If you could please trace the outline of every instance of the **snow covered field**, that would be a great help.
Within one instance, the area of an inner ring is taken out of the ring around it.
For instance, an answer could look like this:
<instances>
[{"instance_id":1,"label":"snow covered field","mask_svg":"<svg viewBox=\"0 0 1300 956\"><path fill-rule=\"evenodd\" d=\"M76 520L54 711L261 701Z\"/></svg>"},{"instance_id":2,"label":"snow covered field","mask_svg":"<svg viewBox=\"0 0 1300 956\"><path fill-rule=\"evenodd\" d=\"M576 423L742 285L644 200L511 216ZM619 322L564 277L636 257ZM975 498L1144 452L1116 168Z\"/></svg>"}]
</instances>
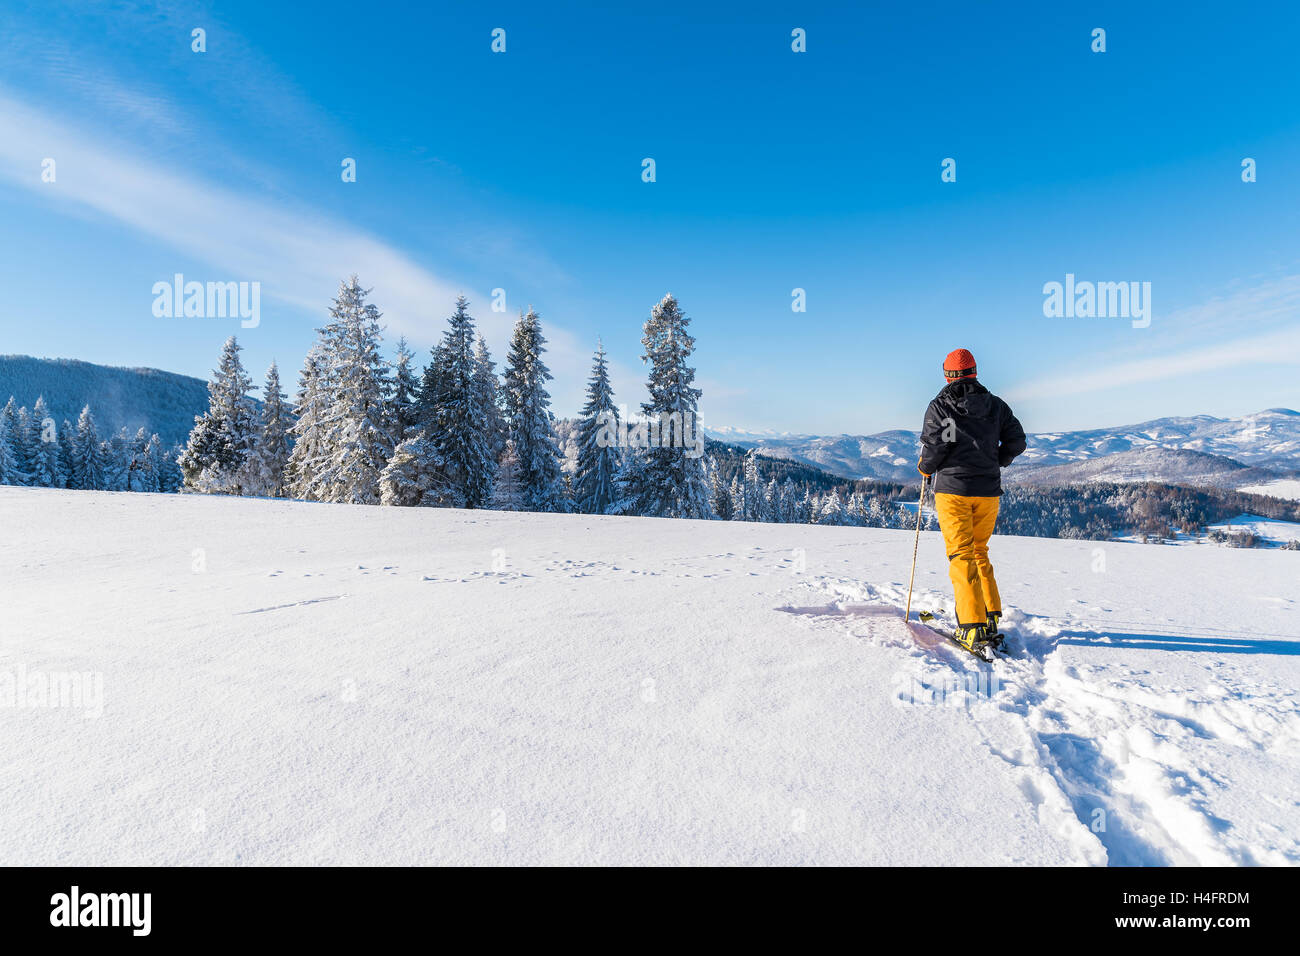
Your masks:
<instances>
[{"instance_id":1,"label":"snow covered field","mask_svg":"<svg viewBox=\"0 0 1300 956\"><path fill-rule=\"evenodd\" d=\"M1267 544L1275 546L1282 546L1293 540L1300 540L1300 524L1276 519L1265 518L1255 515L1242 514L1227 522L1209 526L1208 531L1218 530L1228 533L1251 532Z\"/></svg>"},{"instance_id":2,"label":"snow covered field","mask_svg":"<svg viewBox=\"0 0 1300 956\"><path fill-rule=\"evenodd\" d=\"M1278 498L1293 500L1300 500L1300 479L1283 479L1262 484L1242 487L1238 489L1243 492L1270 496Z\"/></svg>"},{"instance_id":3,"label":"snow covered field","mask_svg":"<svg viewBox=\"0 0 1300 956\"><path fill-rule=\"evenodd\" d=\"M993 547L1018 654L989 668L899 619L913 537L889 530L364 507L202 497L57 491L0 487L0 731L5 742L0 788L0 858L10 864L569 863L1300 864L1300 554L995 537ZM921 543L919 606L951 606L940 537L927 532Z\"/></svg>"}]
</instances>

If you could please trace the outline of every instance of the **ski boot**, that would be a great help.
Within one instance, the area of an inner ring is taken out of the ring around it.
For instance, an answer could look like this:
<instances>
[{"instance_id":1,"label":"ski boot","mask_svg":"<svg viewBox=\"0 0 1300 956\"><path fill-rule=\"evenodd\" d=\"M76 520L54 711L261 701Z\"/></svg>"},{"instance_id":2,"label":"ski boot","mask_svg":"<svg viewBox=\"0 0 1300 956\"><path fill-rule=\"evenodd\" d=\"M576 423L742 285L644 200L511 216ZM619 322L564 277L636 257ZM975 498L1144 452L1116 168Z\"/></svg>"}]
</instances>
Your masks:
<instances>
[{"instance_id":1,"label":"ski boot","mask_svg":"<svg viewBox=\"0 0 1300 956\"><path fill-rule=\"evenodd\" d=\"M981 656L979 648L989 642L985 624L959 624L953 632L953 639L966 650Z\"/></svg>"},{"instance_id":2,"label":"ski boot","mask_svg":"<svg viewBox=\"0 0 1300 956\"><path fill-rule=\"evenodd\" d=\"M987 641L991 647L1000 648L1005 638L1005 634L999 628L1001 616L1001 612L988 612L987 617L987 623L985 628Z\"/></svg>"}]
</instances>

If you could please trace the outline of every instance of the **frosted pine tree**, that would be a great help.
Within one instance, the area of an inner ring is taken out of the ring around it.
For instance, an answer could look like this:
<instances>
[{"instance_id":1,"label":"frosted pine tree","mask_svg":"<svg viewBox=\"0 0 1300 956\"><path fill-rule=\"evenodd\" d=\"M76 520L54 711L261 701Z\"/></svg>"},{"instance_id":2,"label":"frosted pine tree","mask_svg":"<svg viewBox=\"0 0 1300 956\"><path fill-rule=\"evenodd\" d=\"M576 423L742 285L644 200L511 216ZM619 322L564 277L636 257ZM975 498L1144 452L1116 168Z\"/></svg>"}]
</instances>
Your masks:
<instances>
[{"instance_id":1,"label":"frosted pine tree","mask_svg":"<svg viewBox=\"0 0 1300 956\"><path fill-rule=\"evenodd\" d=\"M133 454L132 436L123 428L103 443L105 466L104 489L111 491L129 491L130 466Z\"/></svg>"},{"instance_id":2,"label":"frosted pine tree","mask_svg":"<svg viewBox=\"0 0 1300 956\"><path fill-rule=\"evenodd\" d=\"M0 477L0 483L15 485L27 485L30 478L25 460L26 440L24 423L12 395L0 415L0 445L4 446L0 451Z\"/></svg>"},{"instance_id":3,"label":"frosted pine tree","mask_svg":"<svg viewBox=\"0 0 1300 956\"><path fill-rule=\"evenodd\" d=\"M307 354L300 374L293 412L296 420L290 430L294 437L285 474L285 495L308 500L316 500L323 444L324 422L328 413L328 396L323 374L324 361L318 343Z\"/></svg>"},{"instance_id":4,"label":"frosted pine tree","mask_svg":"<svg viewBox=\"0 0 1300 956\"><path fill-rule=\"evenodd\" d=\"M18 410L16 420L16 431L14 439L15 452L19 467L23 471L25 485L34 485L34 472L37 436L32 427L32 415L25 406Z\"/></svg>"},{"instance_id":5,"label":"frosted pine tree","mask_svg":"<svg viewBox=\"0 0 1300 956\"><path fill-rule=\"evenodd\" d=\"M666 517L704 518L711 517L702 460L682 441L684 428L696 430L700 390L693 387L695 370L686 363L694 349L694 338L688 333L689 319L681 310L675 298L670 293L654 307L643 329L644 360L650 365L648 384L649 400L641 405L645 416L660 425L657 445L646 450L630 491L638 514Z\"/></svg>"},{"instance_id":6,"label":"frosted pine tree","mask_svg":"<svg viewBox=\"0 0 1300 956\"><path fill-rule=\"evenodd\" d=\"M140 481L143 491L159 492L167 490L164 486L164 454L159 436L155 433L150 435L147 440L140 459L140 469L142 473Z\"/></svg>"},{"instance_id":7,"label":"frosted pine tree","mask_svg":"<svg viewBox=\"0 0 1300 956\"><path fill-rule=\"evenodd\" d=\"M763 521L774 522L778 520L780 490L774 477L769 480L762 493Z\"/></svg>"},{"instance_id":8,"label":"frosted pine tree","mask_svg":"<svg viewBox=\"0 0 1300 956\"><path fill-rule=\"evenodd\" d=\"M791 478L787 477L781 486L780 499L780 512L776 520L783 523L794 523L797 519L797 491Z\"/></svg>"},{"instance_id":9,"label":"frosted pine tree","mask_svg":"<svg viewBox=\"0 0 1300 956\"><path fill-rule=\"evenodd\" d=\"M416 433L398 443L380 478L380 503L387 506L431 506L439 504L447 495L437 450L421 431Z\"/></svg>"},{"instance_id":10,"label":"frosted pine tree","mask_svg":"<svg viewBox=\"0 0 1300 956\"><path fill-rule=\"evenodd\" d=\"M63 487L66 482L66 476L63 472L57 432L43 396L38 398L34 406L30 428L31 462L31 480L33 485L41 487Z\"/></svg>"},{"instance_id":11,"label":"frosted pine tree","mask_svg":"<svg viewBox=\"0 0 1300 956\"><path fill-rule=\"evenodd\" d=\"M762 485L758 466L756 449L750 449L745 456L743 466L743 484L744 520L751 521L764 521L764 504L762 496Z\"/></svg>"},{"instance_id":12,"label":"frosted pine tree","mask_svg":"<svg viewBox=\"0 0 1300 956\"><path fill-rule=\"evenodd\" d=\"M447 503L469 508L483 507L487 502L496 470L492 439L489 433L491 411L485 404L489 398L484 392L475 351L476 337L474 321L468 310L468 300L462 295L458 299L436 357L437 370L432 380L434 391L426 405L430 419L427 427L443 469L445 479L452 493Z\"/></svg>"},{"instance_id":13,"label":"frosted pine tree","mask_svg":"<svg viewBox=\"0 0 1300 956\"><path fill-rule=\"evenodd\" d=\"M176 446L171 449L162 451L159 469L159 491L165 493L174 493L180 491L183 481L183 477L178 461L183 450L180 446ZM158 448L162 448L160 443Z\"/></svg>"},{"instance_id":14,"label":"frosted pine tree","mask_svg":"<svg viewBox=\"0 0 1300 956\"><path fill-rule=\"evenodd\" d=\"M513 441L507 439L502 455L489 507L494 510L505 511L524 511L524 497L519 477L520 465Z\"/></svg>"},{"instance_id":15,"label":"frosted pine tree","mask_svg":"<svg viewBox=\"0 0 1300 956\"><path fill-rule=\"evenodd\" d=\"M507 435L501 404L500 386L493 359L481 334L477 340L475 352L475 366L474 383L476 391L476 405L483 418L481 429L485 436L493 463L499 462L504 452Z\"/></svg>"},{"instance_id":16,"label":"frosted pine tree","mask_svg":"<svg viewBox=\"0 0 1300 956\"><path fill-rule=\"evenodd\" d=\"M63 480L57 487L73 488L73 464L75 456L74 441L76 430L72 423L64 419L62 427L57 433L57 437L59 460L59 472Z\"/></svg>"},{"instance_id":17,"label":"frosted pine tree","mask_svg":"<svg viewBox=\"0 0 1300 956\"><path fill-rule=\"evenodd\" d=\"M71 467L68 487L83 490L102 490L105 484L106 466L103 445L99 438L93 415L88 404L82 410L74 433L70 440Z\"/></svg>"},{"instance_id":18,"label":"frosted pine tree","mask_svg":"<svg viewBox=\"0 0 1300 956\"><path fill-rule=\"evenodd\" d=\"M390 429L395 440L400 440L406 437L416 423L416 405L419 392L419 384L411 365L414 354L410 349L404 337L398 339L396 347L396 359L392 367L392 395L390 401Z\"/></svg>"},{"instance_id":19,"label":"frosted pine tree","mask_svg":"<svg viewBox=\"0 0 1300 956\"><path fill-rule=\"evenodd\" d=\"M823 498L816 523L830 525L842 525L844 521L844 508L842 499L836 489L830 489Z\"/></svg>"},{"instance_id":20,"label":"frosted pine tree","mask_svg":"<svg viewBox=\"0 0 1300 956\"><path fill-rule=\"evenodd\" d=\"M728 487L723 481L720 470L715 459L710 455L707 468L710 492L710 505L715 516L722 520L731 520L733 516L732 502Z\"/></svg>"},{"instance_id":21,"label":"frosted pine tree","mask_svg":"<svg viewBox=\"0 0 1300 956\"><path fill-rule=\"evenodd\" d=\"M855 526L865 526L866 514L866 507L862 490L855 489L852 493L846 506L846 523Z\"/></svg>"},{"instance_id":22,"label":"frosted pine tree","mask_svg":"<svg viewBox=\"0 0 1300 956\"><path fill-rule=\"evenodd\" d=\"M380 312L364 299L369 291L361 288L355 275L342 282L331 310L331 320L321 331L322 378L326 388L327 406L320 427L319 469L313 477L315 496L318 500L357 504L378 504L380 499L379 479L394 449L384 397L388 389L386 368L380 353Z\"/></svg>"},{"instance_id":23,"label":"frosted pine tree","mask_svg":"<svg viewBox=\"0 0 1300 956\"><path fill-rule=\"evenodd\" d=\"M272 497L283 497L286 492L287 474L290 452L290 432L293 426L292 415L281 387L277 364L273 362L267 370L263 393L263 403L261 411L261 430L255 449L257 494Z\"/></svg>"},{"instance_id":24,"label":"frosted pine tree","mask_svg":"<svg viewBox=\"0 0 1300 956\"><path fill-rule=\"evenodd\" d=\"M559 452L553 433L549 394L544 385L552 377L542 358L545 342L537 313L530 307L526 315L522 313L514 329L505 375L504 399L510 434L519 463L518 472L524 509L531 511L555 511L563 508Z\"/></svg>"},{"instance_id":25,"label":"frosted pine tree","mask_svg":"<svg viewBox=\"0 0 1300 956\"><path fill-rule=\"evenodd\" d=\"M15 443L11 439L9 422L5 416L0 416L0 485L13 485L25 483L26 476L19 470L17 459L14 451Z\"/></svg>"},{"instance_id":26,"label":"frosted pine tree","mask_svg":"<svg viewBox=\"0 0 1300 956\"><path fill-rule=\"evenodd\" d=\"M574 496L578 510L591 514L604 514L614 502L617 492L615 483L620 469L620 456L616 441L616 413L603 343L598 342L587 390L587 401L582 409L578 427L578 457L574 488Z\"/></svg>"},{"instance_id":27,"label":"frosted pine tree","mask_svg":"<svg viewBox=\"0 0 1300 956\"><path fill-rule=\"evenodd\" d=\"M247 480L243 467L257 439L256 407L248 393L252 385L239 357L241 348L232 335L224 345L218 365L208 386L210 408L202 415L197 417L186 447L179 460L186 489L195 491L236 495L244 493L243 482Z\"/></svg>"},{"instance_id":28,"label":"frosted pine tree","mask_svg":"<svg viewBox=\"0 0 1300 956\"><path fill-rule=\"evenodd\" d=\"M142 426L129 441L127 447L127 459L125 473L125 490L135 492L146 492L156 490L156 481L150 476L146 452L148 444L148 436Z\"/></svg>"},{"instance_id":29,"label":"frosted pine tree","mask_svg":"<svg viewBox=\"0 0 1300 956\"><path fill-rule=\"evenodd\" d=\"M739 475L733 473L728 492L728 496L730 500L731 520L746 521L744 487L741 482Z\"/></svg>"}]
</instances>

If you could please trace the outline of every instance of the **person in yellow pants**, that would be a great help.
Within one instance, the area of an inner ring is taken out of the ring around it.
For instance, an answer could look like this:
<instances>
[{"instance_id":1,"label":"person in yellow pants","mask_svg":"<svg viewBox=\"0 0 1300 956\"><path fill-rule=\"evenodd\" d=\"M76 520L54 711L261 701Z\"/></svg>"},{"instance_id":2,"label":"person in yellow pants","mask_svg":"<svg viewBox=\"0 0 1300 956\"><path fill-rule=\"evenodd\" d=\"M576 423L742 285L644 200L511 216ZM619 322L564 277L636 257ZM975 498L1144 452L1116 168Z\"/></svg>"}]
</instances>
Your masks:
<instances>
[{"instance_id":1,"label":"person in yellow pants","mask_svg":"<svg viewBox=\"0 0 1300 956\"><path fill-rule=\"evenodd\" d=\"M984 622L991 625L990 617L1000 617L1002 605L989 555L989 540L994 530L999 508L999 497L978 497L936 492L935 506L949 561L949 573L954 589L958 622Z\"/></svg>"},{"instance_id":2,"label":"person in yellow pants","mask_svg":"<svg viewBox=\"0 0 1300 956\"><path fill-rule=\"evenodd\" d=\"M974 356L966 349L956 349L946 357L943 368L947 383L928 407L921 434L922 451L917 470L933 480L936 511L944 541L956 603L957 628L954 637L968 649L996 639L1003 605L989 557L989 540L995 529L1001 492L1000 471L1025 450L1027 437L1008 405L978 382Z\"/></svg>"}]
</instances>

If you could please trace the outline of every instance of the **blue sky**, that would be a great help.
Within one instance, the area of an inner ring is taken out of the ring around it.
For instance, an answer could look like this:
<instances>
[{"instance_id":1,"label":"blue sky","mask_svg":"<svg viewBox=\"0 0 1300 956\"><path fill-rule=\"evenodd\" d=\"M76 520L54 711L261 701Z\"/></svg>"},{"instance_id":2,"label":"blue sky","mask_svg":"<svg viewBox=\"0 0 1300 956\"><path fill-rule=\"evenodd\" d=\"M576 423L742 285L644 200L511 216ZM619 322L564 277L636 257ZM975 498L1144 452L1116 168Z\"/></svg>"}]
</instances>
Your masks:
<instances>
[{"instance_id":1,"label":"blue sky","mask_svg":"<svg viewBox=\"0 0 1300 956\"><path fill-rule=\"evenodd\" d=\"M640 326L655 301L672 291L693 318L706 424L828 434L917 426L947 350L971 348L990 387L1012 401L1030 430L1122 424L1167 414L1239 414L1300 402L1294 370L1300 355L1300 73L1294 68L1300 25L1298 5L1082 4L445 4L111 4L8 3L0 13L0 351L159 367L206 377L227 334L238 334L255 379L274 357L291 383L342 275L356 270L389 324L423 353L440 333L456 292L465 291L499 361L517 308L535 305L550 339L556 412L575 412L598 335L611 353L618 401L641 402ZM255 330L221 318L154 318L152 285L179 272L196 281L260 281L263 313ZM1122 318L1044 318L1042 286L1070 273L1082 280L1151 282L1153 322L1141 330ZM1258 182L1241 182L1242 158L1257 160ZM489 311L492 288L505 289L507 313ZM357 160L357 182L340 181L342 158ZM191 52L192 28L206 29L207 53ZM957 160L957 182L940 182L943 158ZM791 52L793 28L807 30L807 53ZM491 53L491 30L506 29L506 53ZM806 289L807 312L791 312L793 288ZM641 181L642 158L655 158L657 182ZM1106 29L1106 53L1090 51L1094 27ZM43 158L56 159L56 182L41 182Z\"/></svg>"}]
</instances>

